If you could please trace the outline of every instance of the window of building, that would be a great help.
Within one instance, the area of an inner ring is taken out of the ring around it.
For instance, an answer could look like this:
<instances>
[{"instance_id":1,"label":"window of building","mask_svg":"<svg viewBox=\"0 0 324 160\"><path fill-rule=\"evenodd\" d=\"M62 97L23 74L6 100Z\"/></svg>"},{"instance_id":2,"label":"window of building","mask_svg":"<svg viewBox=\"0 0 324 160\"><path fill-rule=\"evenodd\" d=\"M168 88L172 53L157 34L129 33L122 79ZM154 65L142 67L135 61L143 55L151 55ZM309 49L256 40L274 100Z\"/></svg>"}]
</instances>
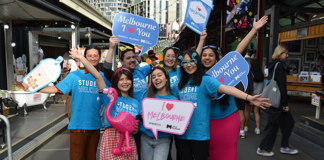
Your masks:
<instances>
[{"instance_id":1,"label":"window of building","mask_svg":"<svg viewBox=\"0 0 324 160\"><path fill-rule=\"evenodd\" d=\"M123 7L128 7L128 5L127 4L123 4Z\"/></svg>"},{"instance_id":2,"label":"window of building","mask_svg":"<svg viewBox=\"0 0 324 160\"><path fill-rule=\"evenodd\" d=\"M179 16L180 18L179 13L179 3L177 3L176 6L176 20L178 23L179 20Z\"/></svg>"},{"instance_id":3,"label":"window of building","mask_svg":"<svg viewBox=\"0 0 324 160\"><path fill-rule=\"evenodd\" d=\"M160 4L159 9L161 15L162 13L162 1L160 1Z\"/></svg>"},{"instance_id":4,"label":"window of building","mask_svg":"<svg viewBox=\"0 0 324 160\"><path fill-rule=\"evenodd\" d=\"M116 0L108 0L108 2L116 2Z\"/></svg>"},{"instance_id":5,"label":"window of building","mask_svg":"<svg viewBox=\"0 0 324 160\"><path fill-rule=\"evenodd\" d=\"M166 11L165 15L166 13L166 18L165 23L168 23L168 8L169 10L168 6L169 4L167 0L166 2Z\"/></svg>"},{"instance_id":6,"label":"window of building","mask_svg":"<svg viewBox=\"0 0 324 160\"><path fill-rule=\"evenodd\" d=\"M111 15L111 12L106 12L107 15Z\"/></svg>"},{"instance_id":7,"label":"window of building","mask_svg":"<svg viewBox=\"0 0 324 160\"><path fill-rule=\"evenodd\" d=\"M109 8L112 10L110 11L117 11L117 8L113 7Z\"/></svg>"}]
</instances>

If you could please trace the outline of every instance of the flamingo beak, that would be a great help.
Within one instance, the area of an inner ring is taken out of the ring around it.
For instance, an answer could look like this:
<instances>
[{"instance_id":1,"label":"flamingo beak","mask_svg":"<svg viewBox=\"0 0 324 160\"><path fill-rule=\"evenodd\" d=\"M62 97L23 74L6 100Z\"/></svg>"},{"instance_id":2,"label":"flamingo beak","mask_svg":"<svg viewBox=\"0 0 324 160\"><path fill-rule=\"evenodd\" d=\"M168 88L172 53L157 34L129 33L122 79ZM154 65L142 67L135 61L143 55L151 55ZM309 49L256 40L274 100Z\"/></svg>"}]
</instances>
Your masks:
<instances>
[{"instance_id":1,"label":"flamingo beak","mask_svg":"<svg viewBox=\"0 0 324 160\"><path fill-rule=\"evenodd\" d=\"M102 93L108 95L108 89L106 88L104 89L103 89Z\"/></svg>"}]
</instances>

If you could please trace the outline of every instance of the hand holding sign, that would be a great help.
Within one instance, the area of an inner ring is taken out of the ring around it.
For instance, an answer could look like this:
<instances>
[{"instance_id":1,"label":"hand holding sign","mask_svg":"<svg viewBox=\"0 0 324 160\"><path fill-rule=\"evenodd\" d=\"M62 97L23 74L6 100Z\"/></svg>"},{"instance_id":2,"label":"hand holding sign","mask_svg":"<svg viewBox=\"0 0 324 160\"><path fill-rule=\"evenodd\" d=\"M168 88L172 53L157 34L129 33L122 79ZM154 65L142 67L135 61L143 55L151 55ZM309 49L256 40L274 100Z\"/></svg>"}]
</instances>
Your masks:
<instances>
[{"instance_id":1,"label":"hand holding sign","mask_svg":"<svg viewBox=\"0 0 324 160\"><path fill-rule=\"evenodd\" d=\"M50 83L55 82L60 75L61 73L61 68L60 64L63 60L63 57L59 56L56 60L51 58L50 58L40 61L40 64L38 65L27 75L25 77L23 80L23 83L25 83L31 87L28 88L28 92L33 93L46 86Z\"/></svg>"},{"instance_id":2,"label":"hand holding sign","mask_svg":"<svg viewBox=\"0 0 324 160\"><path fill-rule=\"evenodd\" d=\"M142 110L144 128L151 129L156 139L157 139L158 135L158 131L174 134L180 135L184 134L187 128L192 114L194 110L194 105L192 102L184 101L178 101L161 99L151 98L145 98L142 102L143 106Z\"/></svg>"},{"instance_id":3,"label":"hand holding sign","mask_svg":"<svg viewBox=\"0 0 324 160\"><path fill-rule=\"evenodd\" d=\"M210 75L214 78L219 80L219 81L225 85L230 86L236 86L240 81L243 83L245 90L246 90L248 83L247 75L248 75L249 70L249 66L248 64L242 56L242 55L237 52L230 52L208 71L207 70L206 74ZM218 99L223 97L224 95L225 94L221 95L223 96L217 97Z\"/></svg>"},{"instance_id":4,"label":"hand holding sign","mask_svg":"<svg viewBox=\"0 0 324 160\"><path fill-rule=\"evenodd\" d=\"M212 9L213 11L213 1L211 0L189 0L188 2L184 24L192 30L199 34L200 35L202 35L202 33L206 27L211 11Z\"/></svg>"},{"instance_id":5,"label":"hand holding sign","mask_svg":"<svg viewBox=\"0 0 324 160\"><path fill-rule=\"evenodd\" d=\"M126 42L143 46L142 51L140 55L144 54L148 49L156 44L158 40L159 28L157 22L151 19L138 16L131 14L121 12L116 15L114 19L112 33L121 41Z\"/></svg>"}]
</instances>

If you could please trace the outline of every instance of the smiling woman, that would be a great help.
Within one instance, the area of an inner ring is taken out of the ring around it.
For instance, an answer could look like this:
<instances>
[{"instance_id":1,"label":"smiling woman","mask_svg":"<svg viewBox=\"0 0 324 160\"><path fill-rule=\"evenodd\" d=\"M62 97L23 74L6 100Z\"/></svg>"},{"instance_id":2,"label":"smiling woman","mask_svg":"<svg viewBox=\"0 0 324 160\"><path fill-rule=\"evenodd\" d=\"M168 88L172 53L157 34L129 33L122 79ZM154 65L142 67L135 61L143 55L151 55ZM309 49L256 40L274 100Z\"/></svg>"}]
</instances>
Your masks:
<instances>
[{"instance_id":1,"label":"smiling woman","mask_svg":"<svg viewBox=\"0 0 324 160\"><path fill-rule=\"evenodd\" d=\"M155 139L155 138L151 130L147 129L144 127L142 122L140 122L140 129L142 133L141 138L141 155L142 160L163 159L167 159L170 146L171 142L171 134L163 132L158 132L158 139ZM143 98L143 99L147 97L154 98L174 100L178 100L175 96L171 94L169 75L166 69L162 67L158 66L158 67L153 67L151 79L152 77L152 84L149 88L147 92L144 93ZM168 118L175 118L174 115L173 115ZM155 107L157 106L153 106L151 107Z\"/></svg>"}]
</instances>

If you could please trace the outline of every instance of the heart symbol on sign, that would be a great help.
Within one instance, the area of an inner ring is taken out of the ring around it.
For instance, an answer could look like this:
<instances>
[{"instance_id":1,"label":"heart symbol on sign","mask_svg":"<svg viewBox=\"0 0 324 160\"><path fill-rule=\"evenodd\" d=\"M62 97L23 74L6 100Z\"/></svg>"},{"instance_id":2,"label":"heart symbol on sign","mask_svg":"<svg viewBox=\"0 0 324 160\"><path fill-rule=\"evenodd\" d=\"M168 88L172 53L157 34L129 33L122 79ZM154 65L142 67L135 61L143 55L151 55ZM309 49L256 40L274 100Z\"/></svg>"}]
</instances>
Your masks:
<instances>
[{"instance_id":1,"label":"heart symbol on sign","mask_svg":"<svg viewBox=\"0 0 324 160\"><path fill-rule=\"evenodd\" d=\"M40 76L41 76L40 72L39 75Z\"/></svg>"},{"instance_id":2,"label":"heart symbol on sign","mask_svg":"<svg viewBox=\"0 0 324 160\"><path fill-rule=\"evenodd\" d=\"M173 104L171 104L167 103L166 106L167 110L169 111L173 109Z\"/></svg>"},{"instance_id":3,"label":"heart symbol on sign","mask_svg":"<svg viewBox=\"0 0 324 160\"><path fill-rule=\"evenodd\" d=\"M201 11L200 7L199 9L198 7L198 11Z\"/></svg>"},{"instance_id":4,"label":"heart symbol on sign","mask_svg":"<svg viewBox=\"0 0 324 160\"><path fill-rule=\"evenodd\" d=\"M130 33L133 33L134 32L134 28L129 27L128 29Z\"/></svg>"},{"instance_id":5,"label":"heart symbol on sign","mask_svg":"<svg viewBox=\"0 0 324 160\"><path fill-rule=\"evenodd\" d=\"M221 77L219 80L218 78L219 82L223 83L224 81L224 77Z\"/></svg>"}]
</instances>

